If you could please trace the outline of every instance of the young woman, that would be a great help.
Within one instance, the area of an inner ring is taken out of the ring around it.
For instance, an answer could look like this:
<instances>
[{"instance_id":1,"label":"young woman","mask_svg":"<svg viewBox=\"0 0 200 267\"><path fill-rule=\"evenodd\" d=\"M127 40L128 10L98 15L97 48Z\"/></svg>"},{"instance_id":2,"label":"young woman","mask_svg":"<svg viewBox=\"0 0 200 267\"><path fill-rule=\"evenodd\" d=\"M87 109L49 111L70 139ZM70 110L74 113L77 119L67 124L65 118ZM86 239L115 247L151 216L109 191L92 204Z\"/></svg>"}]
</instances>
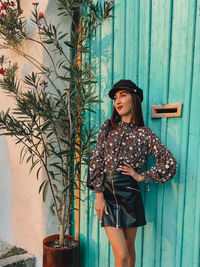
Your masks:
<instances>
[{"instance_id":1,"label":"young woman","mask_svg":"<svg viewBox=\"0 0 200 267\"><path fill-rule=\"evenodd\" d=\"M142 181L148 182L151 179L158 183L164 183L173 177L176 172L177 163L170 151L166 148L152 131L144 125L141 103L143 99L143 92L136 84L129 80L121 80L113 86L109 93L110 98L114 99L114 105L111 120L106 120L102 125L95 148L94 148L89 170L90 174L90 185L92 185L96 194L95 207L98 216L102 226L105 230L113 250L115 261L115 267L135 267L135 242L137 227L145 225L146 222L143 203L138 183ZM142 169L150 155L156 156L156 164L148 170L139 174L138 171Z\"/></svg>"}]
</instances>

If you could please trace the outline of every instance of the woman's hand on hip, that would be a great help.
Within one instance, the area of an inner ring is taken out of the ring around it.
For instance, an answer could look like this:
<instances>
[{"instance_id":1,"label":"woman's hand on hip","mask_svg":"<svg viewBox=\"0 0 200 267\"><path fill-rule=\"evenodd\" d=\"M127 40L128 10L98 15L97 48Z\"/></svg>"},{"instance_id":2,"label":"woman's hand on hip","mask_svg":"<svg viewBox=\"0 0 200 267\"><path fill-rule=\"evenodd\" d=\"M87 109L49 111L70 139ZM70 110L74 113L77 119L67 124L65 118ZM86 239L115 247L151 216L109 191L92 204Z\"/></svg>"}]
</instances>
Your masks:
<instances>
[{"instance_id":1,"label":"woman's hand on hip","mask_svg":"<svg viewBox=\"0 0 200 267\"><path fill-rule=\"evenodd\" d=\"M96 193L95 205L95 209L99 218L100 222L102 222L103 213L105 212L108 216L107 206L106 208L106 202L104 198L103 193Z\"/></svg>"},{"instance_id":2,"label":"woman's hand on hip","mask_svg":"<svg viewBox=\"0 0 200 267\"><path fill-rule=\"evenodd\" d=\"M144 179L144 177L137 173L132 167L132 166L127 163L126 163L122 166L120 166L120 168L123 174L131 176L132 178L138 182L143 181Z\"/></svg>"}]
</instances>

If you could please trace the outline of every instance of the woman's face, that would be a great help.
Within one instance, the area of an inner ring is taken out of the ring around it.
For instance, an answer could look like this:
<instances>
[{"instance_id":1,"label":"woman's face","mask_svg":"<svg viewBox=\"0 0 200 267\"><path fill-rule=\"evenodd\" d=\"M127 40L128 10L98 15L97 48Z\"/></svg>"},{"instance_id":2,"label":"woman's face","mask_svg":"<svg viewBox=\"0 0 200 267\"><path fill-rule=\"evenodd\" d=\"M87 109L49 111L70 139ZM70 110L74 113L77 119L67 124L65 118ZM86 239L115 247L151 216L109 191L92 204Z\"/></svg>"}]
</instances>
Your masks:
<instances>
[{"instance_id":1,"label":"woman's face","mask_svg":"<svg viewBox=\"0 0 200 267\"><path fill-rule=\"evenodd\" d=\"M114 106L119 115L123 117L130 117L131 119L132 109L132 98L131 93L125 90L120 90L116 92L114 98Z\"/></svg>"}]
</instances>

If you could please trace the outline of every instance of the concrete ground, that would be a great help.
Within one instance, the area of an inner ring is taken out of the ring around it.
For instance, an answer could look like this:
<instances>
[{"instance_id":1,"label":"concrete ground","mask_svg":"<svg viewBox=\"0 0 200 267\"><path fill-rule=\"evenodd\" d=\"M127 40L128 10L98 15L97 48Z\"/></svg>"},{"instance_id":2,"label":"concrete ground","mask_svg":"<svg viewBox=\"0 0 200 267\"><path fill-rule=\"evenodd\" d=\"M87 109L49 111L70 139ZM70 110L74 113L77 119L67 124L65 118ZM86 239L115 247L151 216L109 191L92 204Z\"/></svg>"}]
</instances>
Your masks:
<instances>
[{"instance_id":1,"label":"concrete ground","mask_svg":"<svg viewBox=\"0 0 200 267\"><path fill-rule=\"evenodd\" d=\"M2 240L0 240L0 257L4 254L8 252L13 246Z\"/></svg>"},{"instance_id":2,"label":"concrete ground","mask_svg":"<svg viewBox=\"0 0 200 267\"><path fill-rule=\"evenodd\" d=\"M36 262L36 258L31 254L27 253L19 255L14 255L9 257L3 258L5 259L0 259L0 267L35 267ZM4 241L0 240L0 257L5 254L9 252L14 246L11 245Z\"/></svg>"}]
</instances>

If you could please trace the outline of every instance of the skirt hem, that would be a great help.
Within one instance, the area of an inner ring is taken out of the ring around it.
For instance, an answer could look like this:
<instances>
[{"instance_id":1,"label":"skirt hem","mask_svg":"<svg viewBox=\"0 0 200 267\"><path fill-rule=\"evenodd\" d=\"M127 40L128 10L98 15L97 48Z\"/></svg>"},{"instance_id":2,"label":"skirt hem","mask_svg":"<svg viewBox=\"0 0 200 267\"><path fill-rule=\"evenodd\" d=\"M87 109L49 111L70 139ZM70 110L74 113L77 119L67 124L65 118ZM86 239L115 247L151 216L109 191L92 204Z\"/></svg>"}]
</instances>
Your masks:
<instances>
[{"instance_id":1,"label":"skirt hem","mask_svg":"<svg viewBox=\"0 0 200 267\"><path fill-rule=\"evenodd\" d=\"M117 227L120 228L135 228L144 226L148 223L143 223L145 224L130 225L121 226L121 225ZM117 228L116 225L111 224L107 224L103 225L101 223L101 227L109 226Z\"/></svg>"}]
</instances>

